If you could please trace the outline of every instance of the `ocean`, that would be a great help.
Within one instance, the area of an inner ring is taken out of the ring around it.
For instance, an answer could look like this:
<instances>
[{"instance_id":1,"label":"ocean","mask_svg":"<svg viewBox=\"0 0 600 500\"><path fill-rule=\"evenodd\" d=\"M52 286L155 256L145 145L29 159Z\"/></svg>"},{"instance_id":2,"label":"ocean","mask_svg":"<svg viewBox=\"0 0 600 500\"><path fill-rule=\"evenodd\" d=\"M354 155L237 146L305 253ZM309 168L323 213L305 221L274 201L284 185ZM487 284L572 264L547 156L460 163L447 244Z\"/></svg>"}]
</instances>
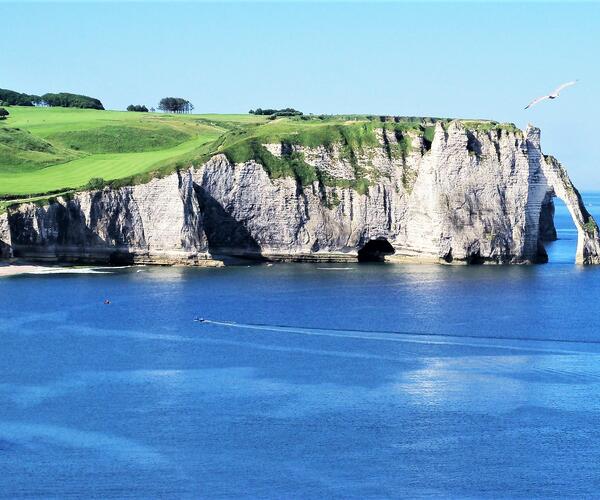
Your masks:
<instances>
[{"instance_id":1,"label":"ocean","mask_svg":"<svg viewBox=\"0 0 600 500\"><path fill-rule=\"evenodd\" d=\"M593 497L600 489L600 326L600 267L575 266L576 231L563 204L555 211L559 240L547 246L550 263L536 266L468 266L369 264L283 264L204 269L142 267L107 269L98 274L30 275L0 279L0 498L259 498L504 497ZM584 194L589 210L600 220L600 193Z\"/></svg>"}]
</instances>

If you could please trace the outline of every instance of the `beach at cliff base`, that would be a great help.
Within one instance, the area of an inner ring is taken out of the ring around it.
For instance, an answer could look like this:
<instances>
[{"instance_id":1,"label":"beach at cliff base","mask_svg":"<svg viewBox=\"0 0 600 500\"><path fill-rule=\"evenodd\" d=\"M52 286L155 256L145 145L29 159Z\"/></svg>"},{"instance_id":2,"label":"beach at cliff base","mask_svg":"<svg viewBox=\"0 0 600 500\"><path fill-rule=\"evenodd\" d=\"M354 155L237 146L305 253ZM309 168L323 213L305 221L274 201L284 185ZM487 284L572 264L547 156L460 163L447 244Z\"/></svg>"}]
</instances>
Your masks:
<instances>
[{"instance_id":1,"label":"beach at cliff base","mask_svg":"<svg viewBox=\"0 0 600 500\"><path fill-rule=\"evenodd\" d=\"M11 264L1 265L0 263L0 278L28 274L38 275L51 274L105 274L111 272L100 268L80 267L50 266L46 266L30 264Z\"/></svg>"}]
</instances>

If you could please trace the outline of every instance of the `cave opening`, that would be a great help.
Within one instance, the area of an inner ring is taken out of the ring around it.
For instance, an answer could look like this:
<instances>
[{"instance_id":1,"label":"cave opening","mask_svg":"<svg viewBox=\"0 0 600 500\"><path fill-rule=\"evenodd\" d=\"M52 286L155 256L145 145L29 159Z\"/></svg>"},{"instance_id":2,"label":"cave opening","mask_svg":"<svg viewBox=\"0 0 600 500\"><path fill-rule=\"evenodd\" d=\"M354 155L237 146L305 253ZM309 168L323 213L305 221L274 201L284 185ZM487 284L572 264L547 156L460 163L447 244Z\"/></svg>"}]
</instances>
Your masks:
<instances>
[{"instance_id":1,"label":"cave opening","mask_svg":"<svg viewBox=\"0 0 600 500\"><path fill-rule=\"evenodd\" d=\"M383 238L376 239L373 239L367 242L358 252L358 262L383 262L386 256L391 255L395 253L394 249L387 239Z\"/></svg>"},{"instance_id":2,"label":"cave opening","mask_svg":"<svg viewBox=\"0 0 600 500\"><path fill-rule=\"evenodd\" d=\"M485 263L485 259L481 256L480 251L475 252L475 253L468 255L466 260L467 264L472 265L481 265Z\"/></svg>"}]
</instances>

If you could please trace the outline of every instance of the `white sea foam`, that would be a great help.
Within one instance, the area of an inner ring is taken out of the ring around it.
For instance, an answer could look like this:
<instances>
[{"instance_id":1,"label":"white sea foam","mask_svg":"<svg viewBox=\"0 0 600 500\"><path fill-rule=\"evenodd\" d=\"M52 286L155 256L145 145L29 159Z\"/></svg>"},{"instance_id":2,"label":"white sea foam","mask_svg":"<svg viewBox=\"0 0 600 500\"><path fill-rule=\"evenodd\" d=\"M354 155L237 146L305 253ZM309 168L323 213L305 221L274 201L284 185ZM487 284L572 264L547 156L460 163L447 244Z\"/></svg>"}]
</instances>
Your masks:
<instances>
[{"instance_id":1,"label":"white sea foam","mask_svg":"<svg viewBox=\"0 0 600 500\"><path fill-rule=\"evenodd\" d=\"M5 266L0 266L0 277L16 276L26 274L37 275L60 274L110 274L115 269L120 269L113 267L72 267L50 266L28 265L9 265Z\"/></svg>"}]
</instances>

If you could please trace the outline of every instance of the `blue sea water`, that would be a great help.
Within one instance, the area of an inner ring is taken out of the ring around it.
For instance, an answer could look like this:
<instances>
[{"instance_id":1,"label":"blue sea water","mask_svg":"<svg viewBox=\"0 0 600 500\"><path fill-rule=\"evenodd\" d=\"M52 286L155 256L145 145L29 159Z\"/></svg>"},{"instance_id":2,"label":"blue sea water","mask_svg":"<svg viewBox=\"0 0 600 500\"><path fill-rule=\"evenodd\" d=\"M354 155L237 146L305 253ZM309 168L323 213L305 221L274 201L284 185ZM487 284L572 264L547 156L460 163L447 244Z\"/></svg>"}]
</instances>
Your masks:
<instances>
[{"instance_id":1,"label":"blue sea water","mask_svg":"<svg viewBox=\"0 0 600 500\"><path fill-rule=\"evenodd\" d=\"M548 247L550 264L537 266L480 267L355 264L338 265L286 264L216 269L139 268L116 269L107 274L24 276L0 280L0 494L2 498L268 498L493 497L512 498L597 496L600 486L600 268L574 266L576 234L563 205L555 213L560 239ZM591 212L600 215L600 195L586 194ZM210 320L204 323L193 322L195 315Z\"/></svg>"}]
</instances>

